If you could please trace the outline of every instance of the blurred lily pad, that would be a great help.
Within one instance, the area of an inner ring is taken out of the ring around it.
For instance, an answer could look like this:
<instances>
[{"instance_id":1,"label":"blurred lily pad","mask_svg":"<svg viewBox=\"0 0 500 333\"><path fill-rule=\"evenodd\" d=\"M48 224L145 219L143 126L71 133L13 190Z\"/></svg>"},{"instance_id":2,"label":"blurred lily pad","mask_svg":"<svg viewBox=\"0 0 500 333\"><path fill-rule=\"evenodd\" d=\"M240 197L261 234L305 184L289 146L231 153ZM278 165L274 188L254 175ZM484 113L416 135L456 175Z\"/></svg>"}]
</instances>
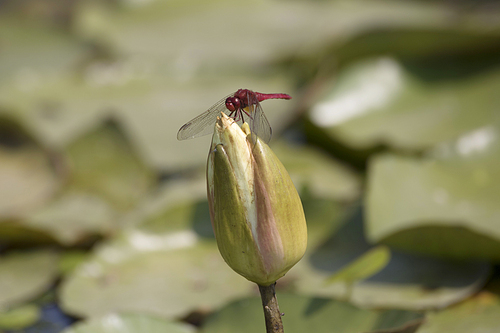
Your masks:
<instances>
[{"instance_id":1,"label":"blurred lily pad","mask_svg":"<svg viewBox=\"0 0 500 333\"><path fill-rule=\"evenodd\" d=\"M375 274L384 268L390 260L391 253L388 247L384 246L379 246L369 250L356 260L327 279L327 283L329 284L337 282L343 282L349 285L369 277Z\"/></svg>"},{"instance_id":2,"label":"blurred lily pad","mask_svg":"<svg viewBox=\"0 0 500 333\"><path fill-rule=\"evenodd\" d=\"M302 202L307 223L308 243L308 249L310 250L314 249L338 231L345 221L347 215L348 217L353 209L352 205L344 205L332 200L317 198L306 193L303 193L301 197Z\"/></svg>"},{"instance_id":3,"label":"blurred lily pad","mask_svg":"<svg viewBox=\"0 0 500 333\"><path fill-rule=\"evenodd\" d=\"M464 302L447 309L440 312L429 314L427 322L418 330L418 333L439 333L444 332L465 333L472 332L495 333L500 330L500 299L497 295L486 292L482 292L476 296Z\"/></svg>"},{"instance_id":4,"label":"blurred lily pad","mask_svg":"<svg viewBox=\"0 0 500 333\"><path fill-rule=\"evenodd\" d=\"M62 306L65 311L83 317L96 316L117 311L147 313L172 318L184 315L196 309L210 309L219 306L232 299L246 295L250 292L252 285L232 271L223 261L214 242L199 245L195 233L187 231L165 235L149 234L136 231L128 233L123 241L128 244L102 246L95 257L79 266L64 282L60 291Z\"/></svg>"},{"instance_id":5,"label":"blurred lily pad","mask_svg":"<svg viewBox=\"0 0 500 333\"><path fill-rule=\"evenodd\" d=\"M110 202L119 209L130 209L148 191L155 181L153 172L143 163L131 144L127 139L123 132L115 122L107 122L107 123L82 137L67 148L68 159L71 166L71 174L69 178L69 188L95 194Z\"/></svg>"},{"instance_id":6,"label":"blurred lily pad","mask_svg":"<svg viewBox=\"0 0 500 333\"><path fill-rule=\"evenodd\" d=\"M371 307L398 308L419 310L444 308L473 295L484 286L491 273L490 265L483 263L468 263L448 261L415 256L393 251L391 260L387 266L378 273L354 286L352 290L351 299L355 304Z\"/></svg>"},{"instance_id":7,"label":"blurred lily pad","mask_svg":"<svg viewBox=\"0 0 500 333\"><path fill-rule=\"evenodd\" d=\"M500 102L497 92L500 87L500 71L498 65L491 65L489 69L477 69L457 77L448 76L455 71L446 68L446 62L426 66L422 65L423 69L412 70L416 67L389 57L361 60L341 72L324 99L315 104L310 114L311 121L322 129L333 139L354 150L364 150L383 145L404 150L422 150L443 141L450 140L463 133L494 122L497 116L497 106ZM475 62L471 60L462 64L458 64L457 68L476 66ZM425 70L436 73L436 77L427 79Z\"/></svg>"},{"instance_id":8,"label":"blurred lily pad","mask_svg":"<svg viewBox=\"0 0 500 333\"><path fill-rule=\"evenodd\" d=\"M0 57L0 90L12 85L26 93L42 86L48 77L52 77L73 69L84 56L88 48L64 30L45 25L35 20L23 20L18 16L11 13L0 13L0 43L2 50ZM3 101L0 97L0 106Z\"/></svg>"},{"instance_id":9,"label":"blurred lily pad","mask_svg":"<svg viewBox=\"0 0 500 333\"><path fill-rule=\"evenodd\" d=\"M189 179L185 179L181 178L165 182L160 186L143 197L140 204L132 211L126 214L122 219L122 224L127 227L150 233L166 234L190 229L194 230L210 228L211 233L211 225L206 196L206 182L203 170L199 172L194 172ZM198 234L202 237L202 231ZM213 235L208 238L214 238Z\"/></svg>"},{"instance_id":10,"label":"blurred lily pad","mask_svg":"<svg viewBox=\"0 0 500 333\"><path fill-rule=\"evenodd\" d=\"M195 331L195 329L187 324L175 323L163 319L140 314L112 314L101 317L103 318L96 318L76 324L69 328L62 331L62 333L120 333L124 332L131 333L142 333L146 332L151 333L191 333Z\"/></svg>"},{"instance_id":11,"label":"blurred lily pad","mask_svg":"<svg viewBox=\"0 0 500 333\"><path fill-rule=\"evenodd\" d=\"M60 186L57 171L49 154L33 140L24 128L17 122L5 117L0 117L0 219L13 218L25 216L51 199Z\"/></svg>"},{"instance_id":12,"label":"blurred lily pad","mask_svg":"<svg viewBox=\"0 0 500 333\"><path fill-rule=\"evenodd\" d=\"M40 317L40 310L37 306L32 304L28 304L7 311L1 312L0 310L0 329L5 329L16 330L25 328L30 326L37 322Z\"/></svg>"},{"instance_id":13,"label":"blurred lily pad","mask_svg":"<svg viewBox=\"0 0 500 333\"><path fill-rule=\"evenodd\" d=\"M183 181L168 185L162 192L146 201L126 218L128 227L113 238L99 246L90 258L75 269L63 283L59 293L63 309L69 313L84 317L95 316L117 311L126 312L139 312L171 318L182 316L197 309L209 310L219 306L230 300L249 294L253 285L232 271L224 262L213 239L207 205L198 199L206 193L204 182L195 181L191 183Z\"/></svg>"},{"instance_id":14,"label":"blurred lily pad","mask_svg":"<svg viewBox=\"0 0 500 333\"><path fill-rule=\"evenodd\" d=\"M0 258L0 309L6 309L27 300L34 298L50 287L57 277L57 269L58 255L50 251L40 250L35 252L19 252L7 254Z\"/></svg>"},{"instance_id":15,"label":"blurred lily pad","mask_svg":"<svg viewBox=\"0 0 500 333\"><path fill-rule=\"evenodd\" d=\"M74 271L80 264L87 260L90 255L87 251L75 249L76 250L68 250L62 253L61 253L58 265L58 269L61 275L67 275Z\"/></svg>"},{"instance_id":16,"label":"blurred lily pad","mask_svg":"<svg viewBox=\"0 0 500 333\"><path fill-rule=\"evenodd\" d=\"M286 168L299 192L304 189L310 194L318 198L329 199L340 201L353 201L359 197L361 189L360 179L354 171L315 148L303 146L301 147L293 146L282 141L273 144L272 148Z\"/></svg>"},{"instance_id":17,"label":"blurred lily pad","mask_svg":"<svg viewBox=\"0 0 500 333\"><path fill-rule=\"evenodd\" d=\"M360 258L373 248L365 239L363 233L363 223L359 211L339 229L337 233L313 251L308 253L285 278L291 279L301 293L309 295L347 299L356 304L363 307L392 308L419 310L442 308L465 299L479 290L486 282L490 274L490 265L483 263L469 263L448 261L440 259L422 257L391 251L391 259L385 267L380 266L381 271L372 270L375 274L360 282L355 283L343 281L331 284L325 283L335 273L341 274L342 269Z\"/></svg>"},{"instance_id":18,"label":"blurred lily pad","mask_svg":"<svg viewBox=\"0 0 500 333\"><path fill-rule=\"evenodd\" d=\"M500 170L498 162L500 158L500 133L497 127L490 125L466 134L455 141L441 145L421 159L391 155L382 155L373 159L370 164L367 203L367 235L370 241L383 243L410 251L460 259L473 258L481 258L496 261L500 260L500 210L498 204L500 200Z\"/></svg>"},{"instance_id":19,"label":"blurred lily pad","mask_svg":"<svg viewBox=\"0 0 500 333\"><path fill-rule=\"evenodd\" d=\"M204 1L190 0L188 1L146 2L136 5L126 0L118 9L90 4L83 7L76 19L76 31L87 38L103 41L124 54L136 56L147 55L151 58L163 58L165 63L163 70L172 76L185 79L204 70L227 72L242 66L252 67L268 63L282 55L303 55L320 54L325 46L333 41L344 41L348 37L376 26L401 27L421 26L428 27L442 27L454 24L447 18L449 8L421 3L408 3L349 1L281 2L252 0L235 4L227 0ZM241 25L243 20L254 24ZM240 44L252 45L246 48ZM224 29L232 25L234 29Z\"/></svg>"},{"instance_id":20,"label":"blurred lily pad","mask_svg":"<svg viewBox=\"0 0 500 333\"><path fill-rule=\"evenodd\" d=\"M371 310L361 309L347 303L324 298L317 298L277 293L280 310L285 314L282 318L285 332L306 332L312 330L319 333L323 332L328 333L355 333L364 332L393 329L389 332L401 332L407 323L421 319L423 315L419 313L400 310ZM265 328L262 305L259 298L248 298L231 303L209 317L201 332L206 333L215 332L219 333L240 332L264 332Z\"/></svg>"},{"instance_id":21,"label":"blurred lily pad","mask_svg":"<svg viewBox=\"0 0 500 333\"><path fill-rule=\"evenodd\" d=\"M22 218L12 218L3 220L0 226L0 240L6 245L17 245L26 246L51 244L74 245L88 244L98 237L112 233L118 226L117 222L118 213L102 198L86 193L79 193L72 191L66 191L44 206L28 214Z\"/></svg>"},{"instance_id":22,"label":"blurred lily pad","mask_svg":"<svg viewBox=\"0 0 500 333\"><path fill-rule=\"evenodd\" d=\"M50 236L54 241L64 245L72 245L81 244L100 236L109 234L116 229L117 225L116 221L118 214L106 201L97 196L86 193L79 193L72 191L67 191L44 207L31 214L23 220L18 221L18 226L34 231L38 231Z\"/></svg>"},{"instance_id":23,"label":"blurred lily pad","mask_svg":"<svg viewBox=\"0 0 500 333\"><path fill-rule=\"evenodd\" d=\"M485 69L492 61L497 62L496 54L500 49L500 24L487 21L487 18L498 15L498 9L485 13L485 11L462 11L458 5L455 9L454 14L469 22L469 25L461 24L452 20L444 20L439 24L418 24L413 26L385 27L376 27L347 39L331 45L330 52L339 64L339 67L358 60L364 58L390 54L395 57L409 61L415 64L421 62L432 66L439 62L439 70L433 73L426 73L437 79L444 71L452 69L447 74L455 76L469 72L471 68L476 69ZM438 14L443 7L434 7L434 15Z\"/></svg>"}]
</instances>

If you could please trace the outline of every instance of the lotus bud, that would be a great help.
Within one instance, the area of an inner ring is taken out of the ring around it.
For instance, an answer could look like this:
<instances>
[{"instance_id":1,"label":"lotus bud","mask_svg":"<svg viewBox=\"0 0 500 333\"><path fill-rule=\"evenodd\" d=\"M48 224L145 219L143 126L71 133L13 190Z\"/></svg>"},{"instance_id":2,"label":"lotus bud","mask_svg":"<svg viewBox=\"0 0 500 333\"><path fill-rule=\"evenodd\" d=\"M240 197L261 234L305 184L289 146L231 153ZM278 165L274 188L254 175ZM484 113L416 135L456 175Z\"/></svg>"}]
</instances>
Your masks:
<instances>
[{"instance_id":1,"label":"lotus bud","mask_svg":"<svg viewBox=\"0 0 500 333\"><path fill-rule=\"evenodd\" d=\"M216 123L207 165L207 178L208 200L212 224L218 247L223 258L232 269L249 280L263 286L268 286L287 273L303 256L307 246L307 229L302 204L298 194L285 168L269 147L259 138L252 140L249 126L245 122L242 127L223 113Z\"/></svg>"}]
</instances>

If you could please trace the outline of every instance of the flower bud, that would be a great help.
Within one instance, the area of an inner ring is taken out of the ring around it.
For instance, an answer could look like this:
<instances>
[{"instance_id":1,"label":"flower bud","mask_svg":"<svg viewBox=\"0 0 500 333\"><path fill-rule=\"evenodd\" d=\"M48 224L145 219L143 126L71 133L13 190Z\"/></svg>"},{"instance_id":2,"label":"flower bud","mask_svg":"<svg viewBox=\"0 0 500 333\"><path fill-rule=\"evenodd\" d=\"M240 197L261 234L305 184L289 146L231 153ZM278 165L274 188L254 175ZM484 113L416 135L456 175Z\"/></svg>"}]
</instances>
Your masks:
<instances>
[{"instance_id":1,"label":"flower bud","mask_svg":"<svg viewBox=\"0 0 500 333\"><path fill-rule=\"evenodd\" d=\"M307 231L305 217L299 196L285 168L268 146L258 138L252 140L249 127L245 122L241 129L235 121L223 114L216 123L207 165L208 199L212 224L220 253L228 265L235 271L249 280L263 286L270 285L282 276L302 258L307 244Z\"/></svg>"}]
</instances>

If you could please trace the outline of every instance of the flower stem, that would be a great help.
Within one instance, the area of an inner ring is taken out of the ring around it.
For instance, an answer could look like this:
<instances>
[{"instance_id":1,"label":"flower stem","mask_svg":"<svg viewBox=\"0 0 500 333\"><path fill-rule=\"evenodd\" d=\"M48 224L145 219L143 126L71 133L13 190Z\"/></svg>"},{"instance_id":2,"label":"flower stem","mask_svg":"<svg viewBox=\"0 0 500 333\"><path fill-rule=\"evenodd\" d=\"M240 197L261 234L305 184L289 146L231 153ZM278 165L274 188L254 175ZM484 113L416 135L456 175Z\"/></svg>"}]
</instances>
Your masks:
<instances>
[{"instance_id":1,"label":"flower stem","mask_svg":"<svg viewBox=\"0 0 500 333\"><path fill-rule=\"evenodd\" d=\"M282 315L279 309L275 291L275 283L268 286L259 286L265 318L266 328L266 333L284 333L283 326L281 317Z\"/></svg>"}]
</instances>

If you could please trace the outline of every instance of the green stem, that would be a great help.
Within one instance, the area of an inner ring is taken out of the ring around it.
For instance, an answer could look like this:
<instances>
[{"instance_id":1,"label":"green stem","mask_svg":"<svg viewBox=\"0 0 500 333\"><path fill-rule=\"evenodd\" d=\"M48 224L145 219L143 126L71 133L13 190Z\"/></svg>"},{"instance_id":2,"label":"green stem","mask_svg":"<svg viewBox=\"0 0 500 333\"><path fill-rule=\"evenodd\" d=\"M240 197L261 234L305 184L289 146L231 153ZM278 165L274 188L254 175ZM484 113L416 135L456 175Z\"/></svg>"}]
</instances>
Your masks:
<instances>
[{"instance_id":1,"label":"green stem","mask_svg":"<svg viewBox=\"0 0 500 333\"><path fill-rule=\"evenodd\" d=\"M275 282L271 286L259 286L259 290L261 295L262 303L264 311L266 327L266 333L284 333L283 326L281 318L282 315L279 309L275 291Z\"/></svg>"}]
</instances>

